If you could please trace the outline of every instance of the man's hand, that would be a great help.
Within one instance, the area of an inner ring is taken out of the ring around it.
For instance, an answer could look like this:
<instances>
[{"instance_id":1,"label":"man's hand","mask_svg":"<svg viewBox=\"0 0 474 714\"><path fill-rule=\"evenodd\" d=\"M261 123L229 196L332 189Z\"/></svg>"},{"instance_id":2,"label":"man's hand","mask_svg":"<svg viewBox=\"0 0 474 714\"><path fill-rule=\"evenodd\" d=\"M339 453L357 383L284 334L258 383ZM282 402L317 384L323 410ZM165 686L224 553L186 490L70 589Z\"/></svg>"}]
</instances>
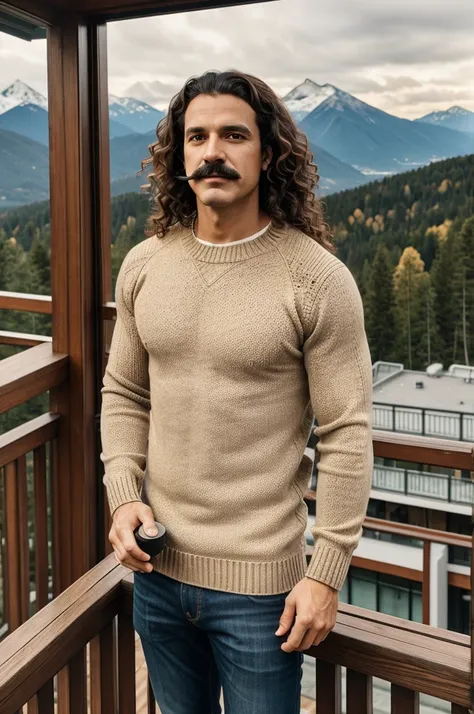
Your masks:
<instances>
[{"instance_id":1,"label":"man's hand","mask_svg":"<svg viewBox=\"0 0 474 714\"><path fill-rule=\"evenodd\" d=\"M290 652L296 650L301 652L306 650L313 645L319 645L333 628L335 624L338 605L338 591L325 584L310 578L306 577L299 582L288 595L285 601L285 607L280 620L280 625L275 634L280 637L289 631L296 613L296 619L287 641L281 645L281 649L286 652Z\"/></svg>"},{"instance_id":2,"label":"man's hand","mask_svg":"<svg viewBox=\"0 0 474 714\"><path fill-rule=\"evenodd\" d=\"M117 561L133 571L152 572L153 567L150 563L144 562L150 560L150 555L140 549L133 534L134 529L143 523L145 531L148 535L157 535L153 512L150 507L140 501L126 503L116 509L113 515L113 522L108 538L113 547Z\"/></svg>"}]
</instances>

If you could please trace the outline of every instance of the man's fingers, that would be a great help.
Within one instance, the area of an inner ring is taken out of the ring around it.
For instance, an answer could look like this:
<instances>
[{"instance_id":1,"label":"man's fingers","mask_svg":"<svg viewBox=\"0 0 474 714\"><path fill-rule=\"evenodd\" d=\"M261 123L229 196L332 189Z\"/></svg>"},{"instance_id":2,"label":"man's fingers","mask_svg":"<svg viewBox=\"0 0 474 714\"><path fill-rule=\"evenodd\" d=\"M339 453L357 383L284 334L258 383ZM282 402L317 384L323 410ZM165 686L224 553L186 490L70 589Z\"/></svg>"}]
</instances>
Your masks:
<instances>
[{"instance_id":1,"label":"man's fingers","mask_svg":"<svg viewBox=\"0 0 474 714\"><path fill-rule=\"evenodd\" d=\"M298 648L299 651L305 651L309 649L313 645L319 644L318 639L323 631L319 631L317 627L312 627L306 634L303 639L301 644Z\"/></svg>"},{"instance_id":2,"label":"man's fingers","mask_svg":"<svg viewBox=\"0 0 474 714\"><path fill-rule=\"evenodd\" d=\"M114 550L116 559L123 565L133 570L147 573L152 571L152 566L150 563L146 563L133 557L120 545L115 545Z\"/></svg>"},{"instance_id":3,"label":"man's fingers","mask_svg":"<svg viewBox=\"0 0 474 714\"><path fill-rule=\"evenodd\" d=\"M121 540L122 545L125 550L129 555L137 560L142 561L146 561L150 560L150 556L146 553L140 549L133 535L133 531L131 532L127 530L123 532L119 532L119 536Z\"/></svg>"},{"instance_id":4,"label":"man's fingers","mask_svg":"<svg viewBox=\"0 0 474 714\"><path fill-rule=\"evenodd\" d=\"M286 642L282 644L281 648L285 651L288 652L292 651L299 647L306 633L311 626L312 622L308 622L306 618L299 619L297 615L296 621Z\"/></svg>"},{"instance_id":5,"label":"man's fingers","mask_svg":"<svg viewBox=\"0 0 474 714\"><path fill-rule=\"evenodd\" d=\"M321 630L320 630L318 634L317 634L313 644L316 646L318 645L325 640L330 631L329 629L325 628Z\"/></svg>"}]
</instances>

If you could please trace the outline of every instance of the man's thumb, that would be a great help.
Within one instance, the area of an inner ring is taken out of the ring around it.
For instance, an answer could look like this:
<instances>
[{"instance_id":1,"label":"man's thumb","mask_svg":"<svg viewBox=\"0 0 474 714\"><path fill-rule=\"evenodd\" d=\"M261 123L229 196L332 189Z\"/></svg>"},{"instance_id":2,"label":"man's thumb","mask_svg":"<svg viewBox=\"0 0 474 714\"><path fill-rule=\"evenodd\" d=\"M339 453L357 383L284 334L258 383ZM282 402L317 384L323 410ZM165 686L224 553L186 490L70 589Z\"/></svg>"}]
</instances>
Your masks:
<instances>
[{"instance_id":1,"label":"man's thumb","mask_svg":"<svg viewBox=\"0 0 474 714\"><path fill-rule=\"evenodd\" d=\"M147 535L152 536L157 535L158 533L153 516L154 515L147 512L142 517L143 527ZM148 511L152 509L147 509Z\"/></svg>"},{"instance_id":2,"label":"man's thumb","mask_svg":"<svg viewBox=\"0 0 474 714\"><path fill-rule=\"evenodd\" d=\"M294 618L295 606L291 604L287 603L282 614L280 619L280 623L279 627L275 633L275 635L280 636L285 634L290 628Z\"/></svg>"}]
</instances>

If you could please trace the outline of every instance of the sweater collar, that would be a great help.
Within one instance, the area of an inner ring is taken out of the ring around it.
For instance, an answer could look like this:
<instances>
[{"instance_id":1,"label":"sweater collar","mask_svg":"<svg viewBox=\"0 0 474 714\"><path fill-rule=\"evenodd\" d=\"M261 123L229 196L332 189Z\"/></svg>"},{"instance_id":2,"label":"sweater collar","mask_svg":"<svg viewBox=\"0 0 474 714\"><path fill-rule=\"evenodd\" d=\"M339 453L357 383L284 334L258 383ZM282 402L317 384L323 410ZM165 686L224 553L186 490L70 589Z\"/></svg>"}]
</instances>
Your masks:
<instances>
[{"instance_id":1,"label":"sweater collar","mask_svg":"<svg viewBox=\"0 0 474 714\"><path fill-rule=\"evenodd\" d=\"M221 244L213 246L203 244L196 240L193 235L191 230L186 230L183 234L182 241L187 251L193 259L204 262L211 263L235 263L260 255L276 245L283 238L286 233L286 228L278 228L271 224L265 232L260 236L249 241L240 243L236 245L229 245Z\"/></svg>"}]
</instances>

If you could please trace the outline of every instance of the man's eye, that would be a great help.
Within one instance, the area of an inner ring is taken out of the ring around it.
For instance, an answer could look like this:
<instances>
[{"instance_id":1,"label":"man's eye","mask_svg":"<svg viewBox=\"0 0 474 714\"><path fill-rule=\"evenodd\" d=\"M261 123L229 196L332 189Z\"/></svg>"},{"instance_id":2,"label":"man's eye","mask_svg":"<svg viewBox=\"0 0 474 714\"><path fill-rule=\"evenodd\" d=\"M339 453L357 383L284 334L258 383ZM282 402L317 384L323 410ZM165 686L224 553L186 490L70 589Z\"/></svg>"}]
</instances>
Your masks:
<instances>
[{"instance_id":1,"label":"man's eye","mask_svg":"<svg viewBox=\"0 0 474 714\"><path fill-rule=\"evenodd\" d=\"M229 134L229 138L238 140L246 138L241 134L237 133L231 133L233 134Z\"/></svg>"},{"instance_id":2,"label":"man's eye","mask_svg":"<svg viewBox=\"0 0 474 714\"><path fill-rule=\"evenodd\" d=\"M198 140L202 140L203 138L203 136L201 135L193 135L190 140L191 141Z\"/></svg>"}]
</instances>

